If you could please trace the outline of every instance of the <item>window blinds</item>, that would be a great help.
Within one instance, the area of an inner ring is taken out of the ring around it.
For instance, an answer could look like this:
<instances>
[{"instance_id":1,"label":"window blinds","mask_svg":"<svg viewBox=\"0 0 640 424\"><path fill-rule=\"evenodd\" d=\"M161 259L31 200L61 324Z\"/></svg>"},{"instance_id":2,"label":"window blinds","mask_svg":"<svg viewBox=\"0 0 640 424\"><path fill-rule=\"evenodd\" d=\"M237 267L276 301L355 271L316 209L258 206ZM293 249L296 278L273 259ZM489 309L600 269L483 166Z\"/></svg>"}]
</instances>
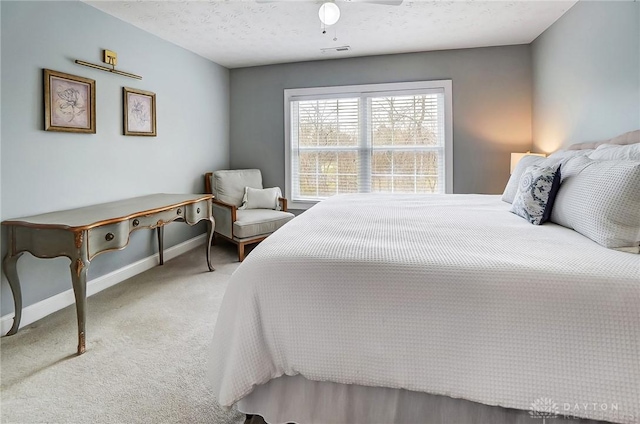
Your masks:
<instances>
[{"instance_id":1,"label":"window blinds","mask_svg":"<svg viewBox=\"0 0 640 424\"><path fill-rule=\"evenodd\" d=\"M413 193L444 193L444 93L434 93L421 95L399 96L371 97L368 101L371 118L368 122L367 130L371 140L371 191L378 192Z\"/></svg>"},{"instance_id":2,"label":"window blinds","mask_svg":"<svg viewBox=\"0 0 640 424\"><path fill-rule=\"evenodd\" d=\"M317 98L295 98L290 101L291 122L291 184L293 200L320 200L335 194L365 192L421 193L445 193L444 161L445 143L444 90L430 89L415 93L357 93L350 97L330 98L324 96Z\"/></svg>"}]
</instances>

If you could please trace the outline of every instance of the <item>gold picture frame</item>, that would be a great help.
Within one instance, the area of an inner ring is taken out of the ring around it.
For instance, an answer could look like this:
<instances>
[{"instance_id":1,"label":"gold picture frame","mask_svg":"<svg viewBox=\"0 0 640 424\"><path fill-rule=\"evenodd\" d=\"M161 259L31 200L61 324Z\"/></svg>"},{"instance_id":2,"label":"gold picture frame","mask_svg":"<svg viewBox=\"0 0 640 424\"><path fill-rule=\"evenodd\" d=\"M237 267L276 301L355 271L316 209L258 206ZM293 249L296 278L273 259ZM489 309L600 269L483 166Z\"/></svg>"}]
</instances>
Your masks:
<instances>
[{"instance_id":1,"label":"gold picture frame","mask_svg":"<svg viewBox=\"0 0 640 424\"><path fill-rule=\"evenodd\" d=\"M51 131L96 134L96 113L95 90L95 80L43 68L44 92L44 131Z\"/></svg>"},{"instance_id":2,"label":"gold picture frame","mask_svg":"<svg viewBox=\"0 0 640 424\"><path fill-rule=\"evenodd\" d=\"M140 90L127 87L123 87L123 102L124 126L123 130L125 136L157 136L156 123L156 94L149 91Z\"/></svg>"}]
</instances>

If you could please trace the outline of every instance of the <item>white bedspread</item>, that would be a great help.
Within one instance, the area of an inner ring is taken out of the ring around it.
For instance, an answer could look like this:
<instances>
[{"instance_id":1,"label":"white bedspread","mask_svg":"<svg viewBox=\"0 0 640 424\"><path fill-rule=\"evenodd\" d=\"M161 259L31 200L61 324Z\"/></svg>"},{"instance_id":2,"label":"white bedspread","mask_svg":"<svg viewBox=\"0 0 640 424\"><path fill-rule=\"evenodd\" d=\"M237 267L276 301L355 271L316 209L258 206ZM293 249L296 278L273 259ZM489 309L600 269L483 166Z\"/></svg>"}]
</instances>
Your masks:
<instances>
[{"instance_id":1,"label":"white bedspread","mask_svg":"<svg viewBox=\"0 0 640 424\"><path fill-rule=\"evenodd\" d=\"M210 357L209 378L220 404L230 406L251 392L255 386L282 375L301 375L312 380L407 389L525 410L542 397L556 402L558 413L625 423L639 423L640 409L640 256L606 249L577 233L554 224L534 226L512 213L499 196L467 195L338 195L311 208L257 246L232 276L217 321ZM605 407L616 411L602 415Z\"/></svg>"}]
</instances>

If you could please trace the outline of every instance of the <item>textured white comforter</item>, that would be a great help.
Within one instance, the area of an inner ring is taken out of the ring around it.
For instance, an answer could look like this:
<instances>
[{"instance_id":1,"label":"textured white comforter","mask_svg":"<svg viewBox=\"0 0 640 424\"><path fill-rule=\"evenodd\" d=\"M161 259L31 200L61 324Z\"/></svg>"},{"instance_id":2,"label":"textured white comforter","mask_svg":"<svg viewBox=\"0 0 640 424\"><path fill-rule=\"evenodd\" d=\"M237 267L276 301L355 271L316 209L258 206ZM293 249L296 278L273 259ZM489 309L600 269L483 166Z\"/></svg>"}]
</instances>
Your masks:
<instances>
[{"instance_id":1,"label":"textured white comforter","mask_svg":"<svg viewBox=\"0 0 640 424\"><path fill-rule=\"evenodd\" d=\"M539 398L552 399L561 414L626 423L638 423L640 414L640 256L606 249L577 233L554 224L535 226L508 211L510 207L496 196L470 195L373 195L340 195L318 204L289 223L256 247L232 276L217 321L210 357L209 377L220 404L230 406L252 391L253 387L279 376L300 374L312 380L407 389L526 410ZM603 415L603 405L617 410Z\"/></svg>"}]
</instances>

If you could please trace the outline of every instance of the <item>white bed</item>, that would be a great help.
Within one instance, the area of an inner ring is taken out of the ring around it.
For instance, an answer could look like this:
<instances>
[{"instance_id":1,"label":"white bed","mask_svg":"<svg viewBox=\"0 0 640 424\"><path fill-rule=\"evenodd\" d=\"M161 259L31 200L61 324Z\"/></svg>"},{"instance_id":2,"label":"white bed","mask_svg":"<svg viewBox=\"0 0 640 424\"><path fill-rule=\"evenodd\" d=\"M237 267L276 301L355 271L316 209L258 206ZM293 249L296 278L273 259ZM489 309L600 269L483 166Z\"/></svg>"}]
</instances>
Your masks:
<instances>
[{"instance_id":1,"label":"white bed","mask_svg":"<svg viewBox=\"0 0 640 424\"><path fill-rule=\"evenodd\" d=\"M238 403L241 412L262 414L269 422L373 422L370 404L356 404L367 399L393 413L394 422L416 422L410 405L427 405L426 397L441 404L430 409L443 415L451 398L466 400L448 410L469 409L468 418L483 419L478 413L491 415L493 410L472 409L493 405L516 410L504 422L527 418L533 403L552 400L558 414L622 423L638 423L640 411L640 256L607 249L572 230L550 223L538 227L509 212L510 205L501 201L499 196L475 195L360 195L341 195L323 201L289 223L258 246L232 276L216 323L208 374L217 400L226 407ZM423 402L402 402L416 392ZM452 422L440 414L440 422Z\"/></svg>"}]
</instances>

